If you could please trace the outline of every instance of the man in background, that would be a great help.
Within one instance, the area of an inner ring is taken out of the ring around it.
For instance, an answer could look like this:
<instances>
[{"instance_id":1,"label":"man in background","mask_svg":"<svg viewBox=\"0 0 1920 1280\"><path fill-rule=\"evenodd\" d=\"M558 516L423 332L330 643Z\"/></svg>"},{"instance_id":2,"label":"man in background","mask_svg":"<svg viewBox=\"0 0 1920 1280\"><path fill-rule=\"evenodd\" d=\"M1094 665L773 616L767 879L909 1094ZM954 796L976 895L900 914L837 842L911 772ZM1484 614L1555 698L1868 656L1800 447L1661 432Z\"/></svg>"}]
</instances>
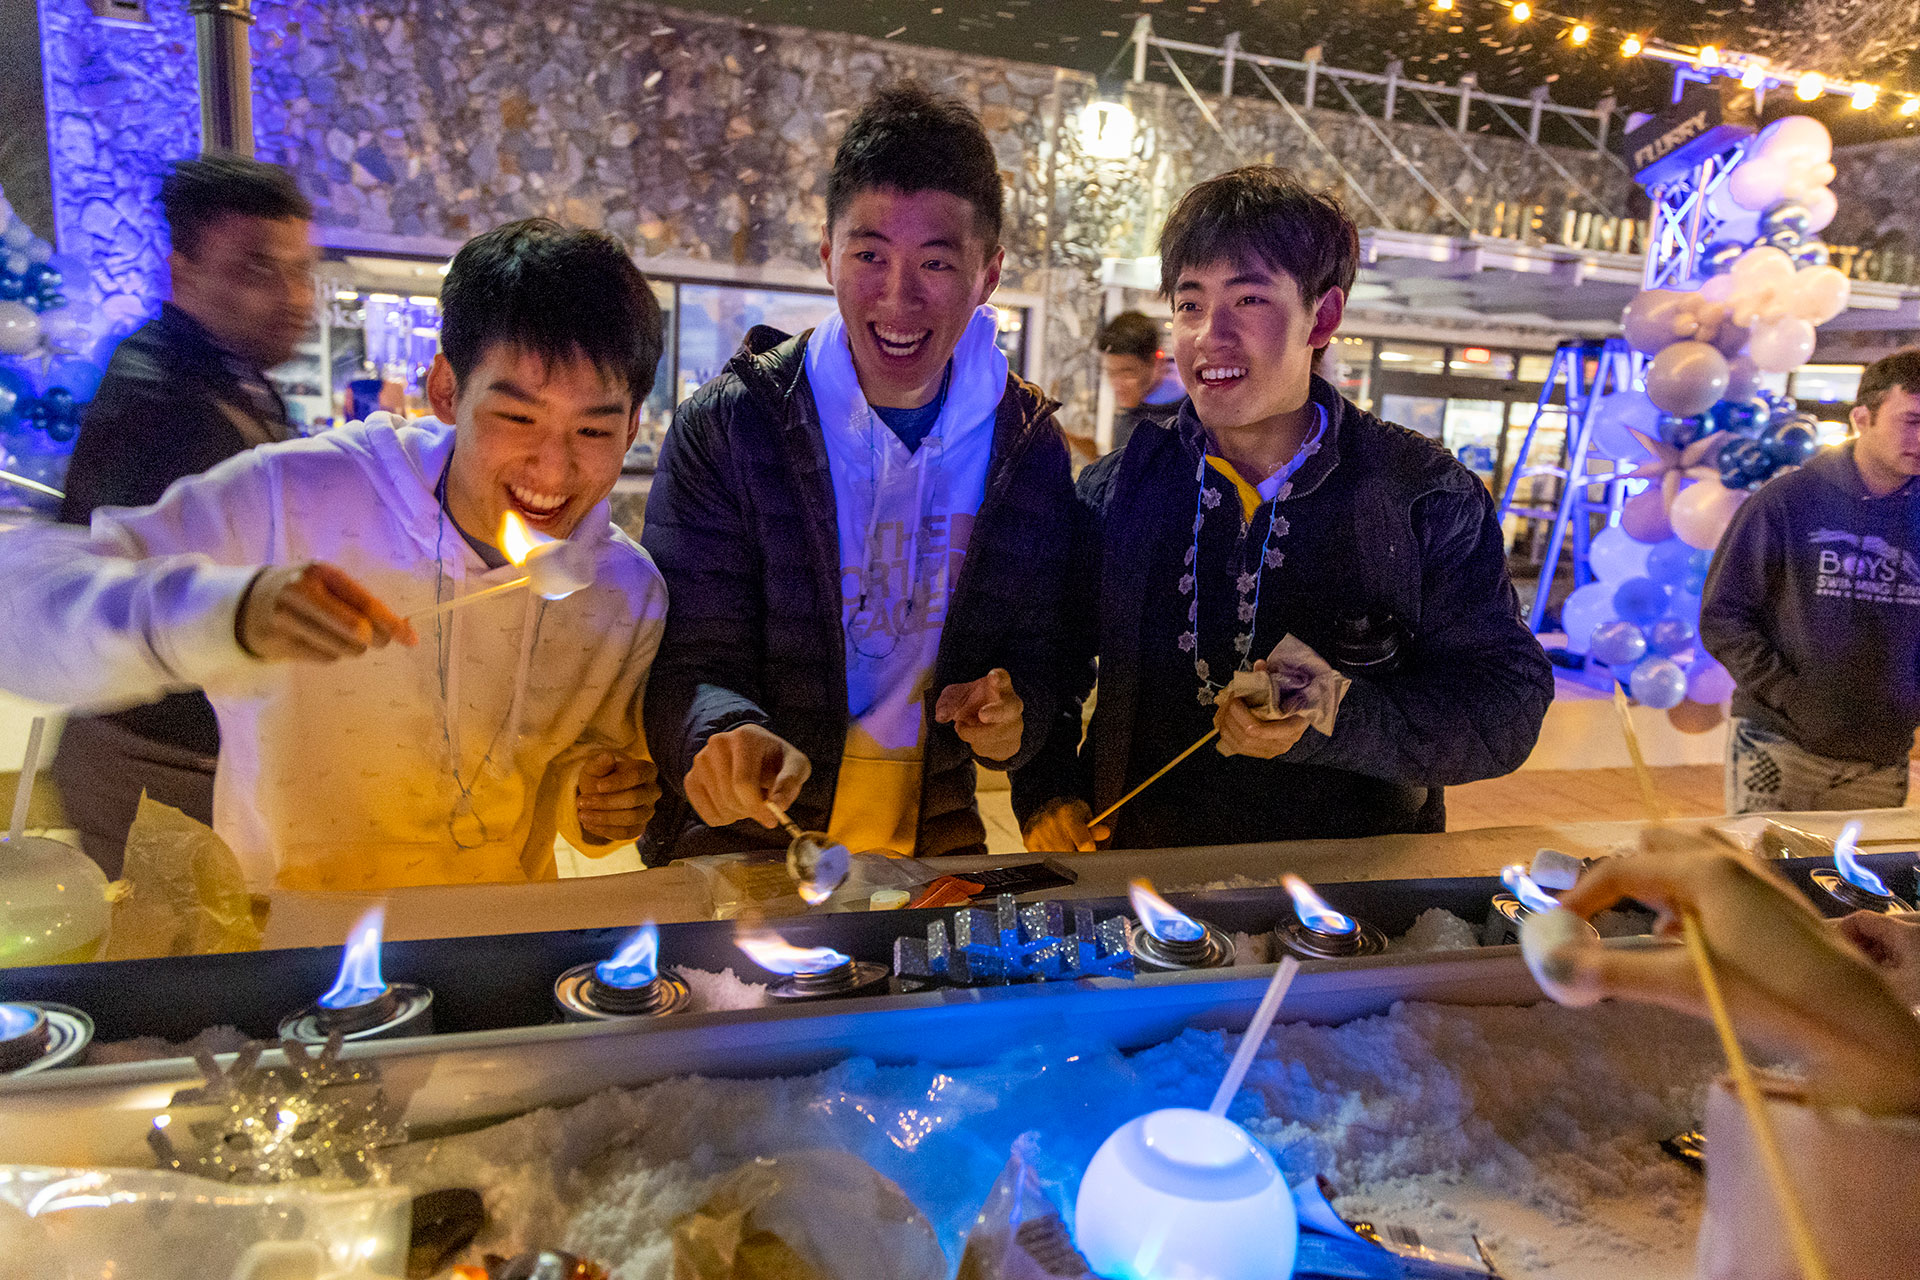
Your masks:
<instances>
[{"instance_id":1,"label":"man in background","mask_svg":"<svg viewBox=\"0 0 1920 1280\"><path fill-rule=\"evenodd\" d=\"M1163 426L1170 425L1187 393L1167 352L1162 326L1141 312L1127 311L1117 315L1100 329L1096 343L1101 355L1103 374L1113 394L1115 411L1111 450L1124 450L1133 430L1143 421Z\"/></svg>"},{"instance_id":2,"label":"man in background","mask_svg":"<svg viewBox=\"0 0 1920 1280\"><path fill-rule=\"evenodd\" d=\"M237 156L213 155L177 164L161 188L170 237L171 298L154 318L121 342L87 411L68 472L62 521L85 525L98 507L142 507L155 503L175 480L205 471L248 448L294 436L284 404L263 371L288 360L313 321L315 252L310 242L311 206L285 169ZM220 734L206 695L195 690L108 715L69 720L51 769L69 822L79 830L84 849L111 876L120 871L126 837L142 792L207 824L212 821L214 769Z\"/></svg>"},{"instance_id":3,"label":"man in background","mask_svg":"<svg viewBox=\"0 0 1920 1280\"><path fill-rule=\"evenodd\" d=\"M1920 714L1920 465L1920 350L1905 350L1880 360L1864 370L1850 418L1856 437L1839 447L1822 450L1805 467L1769 482L1741 506L1721 539L1704 592L1700 626L1702 642L1735 678L1725 791L1729 813L1902 807L1908 792L1909 753Z\"/></svg>"}]
</instances>

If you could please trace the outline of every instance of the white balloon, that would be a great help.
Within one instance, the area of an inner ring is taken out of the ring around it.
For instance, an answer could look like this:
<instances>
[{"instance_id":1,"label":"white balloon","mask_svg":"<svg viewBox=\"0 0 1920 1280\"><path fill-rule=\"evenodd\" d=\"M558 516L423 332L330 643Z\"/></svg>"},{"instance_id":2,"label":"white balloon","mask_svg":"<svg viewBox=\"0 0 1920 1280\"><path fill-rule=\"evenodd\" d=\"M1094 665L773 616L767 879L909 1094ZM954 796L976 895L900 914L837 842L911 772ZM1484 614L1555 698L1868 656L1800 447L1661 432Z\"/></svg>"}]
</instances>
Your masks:
<instances>
[{"instance_id":1,"label":"white balloon","mask_svg":"<svg viewBox=\"0 0 1920 1280\"><path fill-rule=\"evenodd\" d=\"M40 335L39 317L30 308L19 302L0 302L0 353L15 355L27 354L38 346Z\"/></svg>"},{"instance_id":2,"label":"white balloon","mask_svg":"<svg viewBox=\"0 0 1920 1280\"><path fill-rule=\"evenodd\" d=\"M1683 487L1672 503L1670 513L1675 535L1690 547L1706 550L1715 549L1733 515L1747 496L1746 490L1729 490L1717 480L1700 480Z\"/></svg>"},{"instance_id":3,"label":"white balloon","mask_svg":"<svg viewBox=\"0 0 1920 1280\"><path fill-rule=\"evenodd\" d=\"M1824 230L1832 223L1838 212L1838 201L1829 188L1823 185L1809 189L1799 196L1800 203L1808 210L1810 232L1817 233Z\"/></svg>"},{"instance_id":4,"label":"white balloon","mask_svg":"<svg viewBox=\"0 0 1920 1280\"><path fill-rule=\"evenodd\" d=\"M1663 411L1683 417L1703 413L1723 396L1730 377L1726 357L1708 343L1685 340L1666 347L1646 367L1644 382L1648 398Z\"/></svg>"},{"instance_id":5,"label":"white balloon","mask_svg":"<svg viewBox=\"0 0 1920 1280\"><path fill-rule=\"evenodd\" d=\"M1724 272L1704 280L1699 290L1699 295L1708 302L1725 304L1731 302L1735 291L1735 283L1731 274Z\"/></svg>"},{"instance_id":6,"label":"white balloon","mask_svg":"<svg viewBox=\"0 0 1920 1280\"><path fill-rule=\"evenodd\" d=\"M70 305L42 312L39 317L41 335L49 345L68 352L77 352L86 346L91 336L88 316L83 308Z\"/></svg>"},{"instance_id":7,"label":"white balloon","mask_svg":"<svg viewBox=\"0 0 1920 1280\"><path fill-rule=\"evenodd\" d=\"M1760 370L1750 355L1738 354L1729 359L1729 384L1722 398L1729 401L1742 402L1752 399L1760 388Z\"/></svg>"},{"instance_id":8,"label":"white balloon","mask_svg":"<svg viewBox=\"0 0 1920 1280\"><path fill-rule=\"evenodd\" d=\"M1823 124L1811 117L1795 115L1776 120L1761 131L1757 141L1758 148L1763 154L1785 158L1800 156L1820 163L1830 160L1832 153L1831 135Z\"/></svg>"},{"instance_id":9,"label":"white balloon","mask_svg":"<svg viewBox=\"0 0 1920 1280\"><path fill-rule=\"evenodd\" d=\"M1610 525L1593 538L1589 546L1588 560L1596 576L1604 582L1617 586L1628 579L1646 576L1648 556L1652 549L1652 545L1635 540L1623 528Z\"/></svg>"},{"instance_id":10,"label":"white balloon","mask_svg":"<svg viewBox=\"0 0 1920 1280\"><path fill-rule=\"evenodd\" d=\"M1847 309L1850 293L1850 282L1842 271L1829 265L1805 267L1797 272L1791 287L1790 313L1817 326L1835 318Z\"/></svg>"},{"instance_id":11,"label":"white balloon","mask_svg":"<svg viewBox=\"0 0 1920 1280\"><path fill-rule=\"evenodd\" d=\"M1699 323L1692 313L1692 295L1675 290L1647 290L1636 294L1623 311L1621 322L1625 338L1632 347L1648 355L1656 354L1670 344L1693 333Z\"/></svg>"},{"instance_id":12,"label":"white balloon","mask_svg":"<svg viewBox=\"0 0 1920 1280\"><path fill-rule=\"evenodd\" d=\"M1567 636L1567 650L1571 653L1584 655L1590 651L1592 633L1598 625L1614 619L1612 599L1619 584L1597 581L1578 588L1567 597L1561 608L1562 624Z\"/></svg>"},{"instance_id":13,"label":"white balloon","mask_svg":"<svg viewBox=\"0 0 1920 1280\"><path fill-rule=\"evenodd\" d=\"M1734 282L1736 294L1744 287L1783 282L1792 278L1796 270L1794 262L1786 252L1773 246L1759 246L1749 249L1734 262L1728 273Z\"/></svg>"},{"instance_id":14,"label":"white balloon","mask_svg":"<svg viewBox=\"0 0 1920 1280\"><path fill-rule=\"evenodd\" d=\"M1815 350L1816 336L1813 325L1799 316L1787 315L1755 324L1749 346L1749 354L1758 368L1769 373L1787 373L1806 363Z\"/></svg>"},{"instance_id":15,"label":"white balloon","mask_svg":"<svg viewBox=\"0 0 1920 1280\"><path fill-rule=\"evenodd\" d=\"M1735 201L1726 181L1721 181L1710 193L1707 201L1706 212L1716 225L1712 229L1711 239L1747 243L1757 239L1759 212L1745 208Z\"/></svg>"},{"instance_id":16,"label":"white balloon","mask_svg":"<svg viewBox=\"0 0 1920 1280\"><path fill-rule=\"evenodd\" d=\"M1636 461L1648 457L1648 451L1630 432L1637 431L1650 437L1655 436L1660 412L1642 391L1626 391L1605 395L1596 407L1591 421L1589 438L1592 445L1607 457L1624 461Z\"/></svg>"},{"instance_id":17,"label":"white balloon","mask_svg":"<svg viewBox=\"0 0 1920 1280\"><path fill-rule=\"evenodd\" d=\"M1742 160L1729 175L1726 185L1734 202L1747 210L1760 211L1779 201L1789 180L1789 170L1782 160L1760 153Z\"/></svg>"}]
</instances>

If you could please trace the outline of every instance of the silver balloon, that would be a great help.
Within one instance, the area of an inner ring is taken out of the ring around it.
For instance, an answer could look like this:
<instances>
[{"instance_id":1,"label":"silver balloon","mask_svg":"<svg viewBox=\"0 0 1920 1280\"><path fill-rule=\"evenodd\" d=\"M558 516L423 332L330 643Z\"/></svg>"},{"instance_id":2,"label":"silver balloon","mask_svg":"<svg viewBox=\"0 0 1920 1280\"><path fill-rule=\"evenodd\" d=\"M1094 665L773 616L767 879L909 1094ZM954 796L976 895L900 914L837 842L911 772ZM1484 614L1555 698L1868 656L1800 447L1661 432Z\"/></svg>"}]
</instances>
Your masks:
<instances>
[{"instance_id":1,"label":"silver balloon","mask_svg":"<svg viewBox=\"0 0 1920 1280\"><path fill-rule=\"evenodd\" d=\"M1730 370L1726 357L1709 343L1683 340L1660 351L1649 365L1645 375L1646 393L1656 406L1667 413L1684 416L1704 413L1724 396L1730 380Z\"/></svg>"}]
</instances>

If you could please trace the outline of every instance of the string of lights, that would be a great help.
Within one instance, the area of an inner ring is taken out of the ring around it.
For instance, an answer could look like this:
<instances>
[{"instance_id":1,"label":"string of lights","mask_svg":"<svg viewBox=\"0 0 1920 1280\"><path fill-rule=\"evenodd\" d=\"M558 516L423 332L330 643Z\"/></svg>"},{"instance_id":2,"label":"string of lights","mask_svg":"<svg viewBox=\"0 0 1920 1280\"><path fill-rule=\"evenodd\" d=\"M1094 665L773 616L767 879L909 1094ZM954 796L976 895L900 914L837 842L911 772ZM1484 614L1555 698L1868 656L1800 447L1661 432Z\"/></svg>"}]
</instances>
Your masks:
<instances>
[{"instance_id":1,"label":"string of lights","mask_svg":"<svg viewBox=\"0 0 1920 1280\"><path fill-rule=\"evenodd\" d=\"M1818 71L1796 70L1762 56L1710 45L1691 46L1671 43L1649 33L1599 26L1590 20L1546 11L1527 0L1496 0L1515 25L1538 23L1559 28L1559 35L1575 47L1585 47L1597 40L1617 40L1620 57L1650 59L1689 67L1701 73L1737 79L1743 88L1763 92L1776 88L1791 88L1800 101L1811 102L1830 95L1846 97L1854 110L1868 110L1885 101L1902 117L1920 116L1920 94L1887 90L1870 82L1830 77ZM1452 13L1459 11L1461 0L1430 0L1435 12Z\"/></svg>"}]
</instances>

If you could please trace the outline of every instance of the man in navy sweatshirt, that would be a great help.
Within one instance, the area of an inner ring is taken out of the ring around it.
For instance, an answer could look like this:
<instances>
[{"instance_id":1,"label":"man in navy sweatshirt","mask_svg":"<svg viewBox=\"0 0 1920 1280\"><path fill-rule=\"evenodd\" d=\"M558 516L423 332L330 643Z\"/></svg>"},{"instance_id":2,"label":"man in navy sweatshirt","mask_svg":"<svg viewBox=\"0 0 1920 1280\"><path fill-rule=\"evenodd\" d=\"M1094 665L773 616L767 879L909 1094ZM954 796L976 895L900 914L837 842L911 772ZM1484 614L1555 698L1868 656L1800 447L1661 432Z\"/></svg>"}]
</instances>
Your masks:
<instances>
[{"instance_id":1,"label":"man in navy sweatshirt","mask_svg":"<svg viewBox=\"0 0 1920 1280\"><path fill-rule=\"evenodd\" d=\"M1722 539L1705 589L1700 628L1703 642L1735 679L1726 781L1729 812L1901 807L1908 791L1908 759L1920 712L1920 446L1920 349L1884 357L1864 371L1851 417L1855 439L1819 454L1804 468L1768 483L1741 507Z\"/></svg>"}]
</instances>

